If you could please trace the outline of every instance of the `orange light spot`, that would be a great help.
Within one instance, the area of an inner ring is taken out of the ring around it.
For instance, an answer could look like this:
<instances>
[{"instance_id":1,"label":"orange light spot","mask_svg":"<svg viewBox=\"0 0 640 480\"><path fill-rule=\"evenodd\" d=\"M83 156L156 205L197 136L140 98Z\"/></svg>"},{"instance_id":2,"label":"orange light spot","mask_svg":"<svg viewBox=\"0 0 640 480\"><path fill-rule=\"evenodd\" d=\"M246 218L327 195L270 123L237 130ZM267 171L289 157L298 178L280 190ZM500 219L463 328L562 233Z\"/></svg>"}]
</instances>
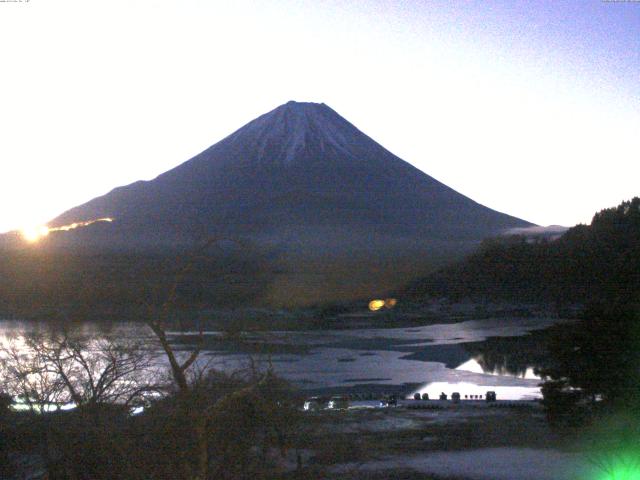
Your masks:
<instances>
[{"instance_id":1,"label":"orange light spot","mask_svg":"<svg viewBox=\"0 0 640 480\"><path fill-rule=\"evenodd\" d=\"M384 307L385 303L385 301L380 299L375 299L371 301L370 301L368 306L370 311L377 311Z\"/></svg>"},{"instance_id":2,"label":"orange light spot","mask_svg":"<svg viewBox=\"0 0 640 480\"><path fill-rule=\"evenodd\" d=\"M393 298L388 298L384 300L384 304L385 308L390 309L391 309L396 306L397 302L397 299Z\"/></svg>"}]
</instances>

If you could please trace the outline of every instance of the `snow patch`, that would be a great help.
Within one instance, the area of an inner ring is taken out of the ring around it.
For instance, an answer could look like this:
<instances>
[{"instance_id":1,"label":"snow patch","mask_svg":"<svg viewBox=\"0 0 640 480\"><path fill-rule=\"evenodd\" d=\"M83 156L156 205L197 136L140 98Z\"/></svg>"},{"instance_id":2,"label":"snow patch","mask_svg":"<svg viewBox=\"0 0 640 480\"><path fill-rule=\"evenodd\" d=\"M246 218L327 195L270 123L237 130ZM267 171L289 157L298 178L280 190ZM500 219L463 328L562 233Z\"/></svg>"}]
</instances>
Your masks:
<instances>
[{"instance_id":1,"label":"snow patch","mask_svg":"<svg viewBox=\"0 0 640 480\"><path fill-rule=\"evenodd\" d=\"M256 139L255 147L260 158L264 157L269 148L278 145L282 148L280 159L286 164L293 162L299 153L314 144L323 152L332 148L338 153L353 156L350 147L356 140L357 130L352 131L338 121L339 117L323 104L318 104L290 102L262 116L250 123L229 138L233 141L243 141L243 139L252 137Z\"/></svg>"}]
</instances>

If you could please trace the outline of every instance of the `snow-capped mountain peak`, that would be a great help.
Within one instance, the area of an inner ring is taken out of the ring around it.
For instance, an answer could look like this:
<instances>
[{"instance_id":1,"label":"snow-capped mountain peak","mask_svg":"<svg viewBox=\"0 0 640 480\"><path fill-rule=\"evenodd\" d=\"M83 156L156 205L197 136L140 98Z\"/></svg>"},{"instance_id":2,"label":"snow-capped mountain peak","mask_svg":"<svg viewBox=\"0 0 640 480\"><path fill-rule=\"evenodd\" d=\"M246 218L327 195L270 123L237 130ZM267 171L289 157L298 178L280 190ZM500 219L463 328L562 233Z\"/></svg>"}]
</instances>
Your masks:
<instances>
[{"instance_id":1,"label":"snow-capped mountain peak","mask_svg":"<svg viewBox=\"0 0 640 480\"><path fill-rule=\"evenodd\" d=\"M291 163L301 151L310 148L324 152L328 149L333 149L336 154L352 155L349 146L363 134L323 103L314 103L290 101L251 122L231 136L229 140L242 141L249 135L255 139L255 146L260 156L264 155L276 145L280 146L279 160L286 164Z\"/></svg>"},{"instance_id":2,"label":"snow-capped mountain peak","mask_svg":"<svg viewBox=\"0 0 640 480\"><path fill-rule=\"evenodd\" d=\"M194 229L206 232L232 231L277 235L281 231L316 231L319 227L335 235L351 237L358 231L367 238L374 232L384 232L384 236L416 239L421 242L427 239L476 241L514 227L528 227L529 223L489 209L460 194L399 158L367 136L325 104L289 102L257 118L191 159L151 180L117 188L108 194L66 212L52 222L53 226L106 217L115 219L110 231L120 228L122 235L163 239L190 237Z\"/></svg>"}]
</instances>

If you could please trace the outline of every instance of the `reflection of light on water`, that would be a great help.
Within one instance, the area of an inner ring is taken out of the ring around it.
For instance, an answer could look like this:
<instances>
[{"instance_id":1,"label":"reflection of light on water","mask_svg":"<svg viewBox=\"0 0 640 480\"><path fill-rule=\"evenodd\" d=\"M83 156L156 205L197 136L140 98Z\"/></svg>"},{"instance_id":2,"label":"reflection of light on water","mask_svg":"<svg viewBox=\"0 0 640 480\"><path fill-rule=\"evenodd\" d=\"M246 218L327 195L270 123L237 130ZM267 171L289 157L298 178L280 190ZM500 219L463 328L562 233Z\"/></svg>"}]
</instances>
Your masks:
<instances>
[{"instance_id":1,"label":"reflection of light on water","mask_svg":"<svg viewBox=\"0 0 640 480\"><path fill-rule=\"evenodd\" d=\"M454 392L460 393L462 402L466 397L482 395L482 399L485 399L487 391L495 391L497 400L530 400L542 398L539 387L509 386L478 385L473 383L463 382L458 383L442 382L432 382L411 393L407 398L412 398L415 393L423 394L427 393L430 399L438 399L441 393L445 393L449 400Z\"/></svg>"},{"instance_id":2,"label":"reflection of light on water","mask_svg":"<svg viewBox=\"0 0 640 480\"><path fill-rule=\"evenodd\" d=\"M31 411L35 413L40 413L41 411L48 412L53 412L63 410L70 410L75 408L77 406L73 403L65 404L61 405L55 404L44 404L32 403L33 407L18 398L13 398L14 402L11 406L11 409L15 411Z\"/></svg>"},{"instance_id":3,"label":"reflection of light on water","mask_svg":"<svg viewBox=\"0 0 640 480\"><path fill-rule=\"evenodd\" d=\"M21 229L21 233L24 239L30 243L33 243L49 235L50 232L59 231L67 231L82 227L88 226L94 223L101 222L112 222L113 218L106 217L82 222L75 222L71 224L58 227L49 227L42 225L36 226L32 226Z\"/></svg>"},{"instance_id":4,"label":"reflection of light on water","mask_svg":"<svg viewBox=\"0 0 640 480\"><path fill-rule=\"evenodd\" d=\"M528 367L523 375L519 375L508 372L506 369L496 369L493 371L485 370L478 361L474 359L471 359L455 368L455 370L466 371L481 374L485 374L497 376L508 376L518 378L536 380L542 380L540 376L535 375L533 367Z\"/></svg>"}]
</instances>

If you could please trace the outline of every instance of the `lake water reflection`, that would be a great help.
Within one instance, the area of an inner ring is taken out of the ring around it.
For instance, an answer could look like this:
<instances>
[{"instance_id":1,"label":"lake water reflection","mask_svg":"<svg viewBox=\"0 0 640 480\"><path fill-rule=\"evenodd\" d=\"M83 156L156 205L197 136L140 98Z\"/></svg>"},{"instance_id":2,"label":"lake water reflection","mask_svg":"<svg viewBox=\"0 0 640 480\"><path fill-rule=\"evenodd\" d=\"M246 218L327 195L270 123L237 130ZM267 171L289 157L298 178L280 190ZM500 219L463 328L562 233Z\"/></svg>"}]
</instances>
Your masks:
<instances>
[{"instance_id":1,"label":"lake water reflection","mask_svg":"<svg viewBox=\"0 0 640 480\"><path fill-rule=\"evenodd\" d=\"M428 325L413 328L272 332L253 333L243 337L243 343L253 346L249 355L246 348L231 349L219 332L206 332L208 349L200 359L217 368L230 371L245 367L250 355L253 362L259 365L270 365L280 375L302 388L315 390L338 389L360 392L388 387L409 394L414 392L427 393L433 398L443 392L449 395L456 390L463 396L483 394L492 389L501 399L523 399L540 397L539 380L533 373L533 369L525 365L513 372L506 368L490 364L482 353L483 346L488 345L487 339L506 338L525 338L528 332L552 326L559 319L545 318L500 318ZM0 321L0 341L11 335L48 327L42 324L26 322ZM110 333L116 336L142 336L150 334L144 325L131 323L111 325ZM189 343L189 332L172 332L171 339L177 345ZM84 334L100 334L104 327L94 324L86 324L82 326Z\"/></svg>"}]
</instances>

